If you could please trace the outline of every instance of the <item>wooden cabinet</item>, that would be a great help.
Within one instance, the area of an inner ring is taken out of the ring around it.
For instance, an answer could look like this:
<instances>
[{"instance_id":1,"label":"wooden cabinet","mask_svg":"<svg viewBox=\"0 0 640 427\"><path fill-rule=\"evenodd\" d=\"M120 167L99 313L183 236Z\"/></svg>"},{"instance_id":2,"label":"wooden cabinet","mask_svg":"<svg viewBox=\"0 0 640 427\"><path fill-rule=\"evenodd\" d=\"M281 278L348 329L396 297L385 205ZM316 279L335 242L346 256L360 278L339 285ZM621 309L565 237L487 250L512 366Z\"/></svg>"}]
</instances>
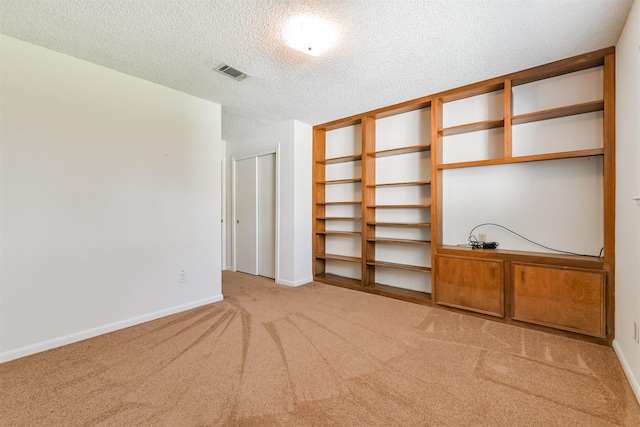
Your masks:
<instances>
[{"instance_id":1,"label":"wooden cabinet","mask_svg":"<svg viewBox=\"0 0 640 427\"><path fill-rule=\"evenodd\" d=\"M499 260L483 260L459 257L439 256L436 258L437 268L437 286L436 300L438 304L465 309L494 316L503 317L504 313L504 293L503 262Z\"/></svg>"},{"instance_id":2,"label":"wooden cabinet","mask_svg":"<svg viewBox=\"0 0 640 427\"><path fill-rule=\"evenodd\" d=\"M582 333L598 337L605 337L605 286L604 273L600 271L586 270L528 264L513 263L512 268L513 295L514 305L513 319Z\"/></svg>"}]
</instances>

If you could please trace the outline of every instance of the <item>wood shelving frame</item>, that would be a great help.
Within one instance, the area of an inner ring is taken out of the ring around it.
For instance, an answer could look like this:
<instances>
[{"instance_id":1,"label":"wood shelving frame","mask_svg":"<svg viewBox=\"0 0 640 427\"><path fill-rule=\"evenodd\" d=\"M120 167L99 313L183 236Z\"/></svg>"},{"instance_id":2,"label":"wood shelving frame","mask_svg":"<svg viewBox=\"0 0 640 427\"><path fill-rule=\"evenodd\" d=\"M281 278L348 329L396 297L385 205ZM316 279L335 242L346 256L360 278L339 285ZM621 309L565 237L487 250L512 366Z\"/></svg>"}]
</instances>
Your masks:
<instances>
[{"instance_id":1,"label":"wood shelving frame","mask_svg":"<svg viewBox=\"0 0 640 427\"><path fill-rule=\"evenodd\" d=\"M313 222L317 239L314 245L314 280L348 288L430 305L438 304L438 256L495 261L510 267L511 263L544 265L598 271L604 273L606 290L604 312L606 332L604 337L594 337L514 320L510 270L504 270L504 315L500 317L473 314L482 317L599 343L610 345L614 336L615 214L615 48L611 47L525 70L315 126L314 131L314 179ZM442 232L443 172L448 169L482 167L594 156L603 158L603 202L604 252L601 258L559 255L544 253L501 250L486 251L443 245ZM519 156L513 156L512 128L519 125L597 112L602 112L603 134L602 147ZM514 87L598 67L603 69L603 99L520 114L512 114L513 92ZM376 150L376 120L396 115L430 108L431 122L429 143ZM443 163L444 138L460 134L493 130L500 130L503 143L501 154L495 158ZM428 180L380 183L376 181L375 158L430 151L431 174ZM488 120L443 127L443 105L454 101L502 91L503 114ZM325 253L324 236L332 234L324 226L331 220L361 221L361 232L347 233L362 240L361 257L347 257ZM376 284L375 271L377 267L401 269L432 275L432 294ZM360 154L325 159L325 132L360 124L362 131L362 149ZM430 268L376 261L375 246L379 245L431 246ZM430 203L389 205L376 202L376 189L427 185L431 198ZM430 209L430 222L393 222L377 221L375 214L379 209ZM361 182L362 201L325 202L325 187L344 182ZM376 236L377 227L431 228L431 241ZM344 180L325 180L324 166L342 162L362 162L362 175ZM334 260L361 264L362 278L358 280L326 273L324 260ZM361 214L331 218L326 215L326 206L341 205L360 205Z\"/></svg>"}]
</instances>

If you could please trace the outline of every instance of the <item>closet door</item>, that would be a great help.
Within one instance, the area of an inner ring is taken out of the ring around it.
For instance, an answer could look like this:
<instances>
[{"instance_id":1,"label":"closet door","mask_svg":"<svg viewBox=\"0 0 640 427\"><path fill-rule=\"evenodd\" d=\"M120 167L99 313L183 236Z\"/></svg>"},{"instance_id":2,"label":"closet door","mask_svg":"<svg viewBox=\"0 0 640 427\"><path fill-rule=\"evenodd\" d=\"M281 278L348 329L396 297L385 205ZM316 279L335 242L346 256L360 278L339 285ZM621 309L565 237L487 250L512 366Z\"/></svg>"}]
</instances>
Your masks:
<instances>
[{"instance_id":1,"label":"closet door","mask_svg":"<svg viewBox=\"0 0 640 427\"><path fill-rule=\"evenodd\" d=\"M276 164L275 153L258 157L258 209L257 213L258 223L257 246L258 244L258 274L270 278L275 278L275 252L276 248L275 241L276 207Z\"/></svg>"},{"instance_id":2,"label":"closet door","mask_svg":"<svg viewBox=\"0 0 640 427\"><path fill-rule=\"evenodd\" d=\"M257 250L257 232L258 228L257 215L257 157L235 161L235 214L236 222L235 226L236 230L236 270L241 272L258 275L257 262L258 257Z\"/></svg>"}]
</instances>

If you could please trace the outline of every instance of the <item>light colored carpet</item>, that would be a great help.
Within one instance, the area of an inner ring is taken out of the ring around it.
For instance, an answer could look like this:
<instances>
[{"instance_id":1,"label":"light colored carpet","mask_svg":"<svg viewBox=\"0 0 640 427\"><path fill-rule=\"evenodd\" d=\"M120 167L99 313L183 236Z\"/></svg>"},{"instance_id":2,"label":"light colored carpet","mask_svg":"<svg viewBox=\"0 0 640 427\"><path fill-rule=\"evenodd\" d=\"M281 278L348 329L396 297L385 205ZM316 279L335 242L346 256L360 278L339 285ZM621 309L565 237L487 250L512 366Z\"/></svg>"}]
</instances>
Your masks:
<instances>
[{"instance_id":1,"label":"light colored carpet","mask_svg":"<svg viewBox=\"0 0 640 427\"><path fill-rule=\"evenodd\" d=\"M636 426L640 426L640 409L612 349L605 347L400 301L315 283L296 288L275 285L272 281L239 273L223 272L224 301L0 365L0 426L236 426Z\"/></svg>"}]
</instances>

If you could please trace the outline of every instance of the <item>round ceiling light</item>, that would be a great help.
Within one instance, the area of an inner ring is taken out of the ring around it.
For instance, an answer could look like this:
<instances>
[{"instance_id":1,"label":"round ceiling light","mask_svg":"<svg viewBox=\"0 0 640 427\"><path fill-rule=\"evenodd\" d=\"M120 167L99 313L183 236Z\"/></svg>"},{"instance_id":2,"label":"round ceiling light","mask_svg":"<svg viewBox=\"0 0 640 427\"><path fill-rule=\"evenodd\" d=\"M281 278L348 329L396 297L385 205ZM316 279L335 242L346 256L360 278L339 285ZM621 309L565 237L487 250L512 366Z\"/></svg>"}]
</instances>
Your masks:
<instances>
[{"instance_id":1,"label":"round ceiling light","mask_svg":"<svg viewBox=\"0 0 640 427\"><path fill-rule=\"evenodd\" d=\"M308 15L300 15L291 19L285 26L283 35L286 45L297 50L313 56L317 56L328 49L337 40L337 31L335 26L327 20L316 16Z\"/></svg>"}]
</instances>

